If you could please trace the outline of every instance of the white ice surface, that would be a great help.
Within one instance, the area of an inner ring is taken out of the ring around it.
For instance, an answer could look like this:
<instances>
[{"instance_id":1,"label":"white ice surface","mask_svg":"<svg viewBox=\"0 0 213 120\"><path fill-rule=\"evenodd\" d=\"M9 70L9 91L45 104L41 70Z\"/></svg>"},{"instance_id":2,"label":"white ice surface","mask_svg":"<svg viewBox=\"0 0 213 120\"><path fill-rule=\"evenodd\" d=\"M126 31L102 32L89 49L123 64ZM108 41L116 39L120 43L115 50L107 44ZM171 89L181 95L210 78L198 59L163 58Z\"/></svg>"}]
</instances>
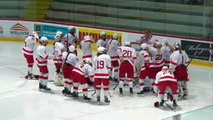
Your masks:
<instances>
[{"instance_id":1,"label":"white ice surface","mask_svg":"<svg viewBox=\"0 0 213 120\"><path fill-rule=\"evenodd\" d=\"M189 86L189 90L190 97L186 100L178 101L179 108L177 112L174 112L170 110L161 110L153 107L154 102L159 101L154 95L150 93L146 93L146 97L140 97L136 96L137 88L135 88L135 94L133 98L128 95L128 90L126 87L125 96L119 98L117 90L113 91L111 86L110 94L114 95L110 98L111 104L107 106L101 105L97 105L95 101L95 97L96 96L92 97L92 101L88 103L68 97L64 97L61 93L62 87L57 87L52 84L54 83L48 83L51 88L53 89L53 93L44 93L38 91L38 81L34 80L26 80L22 78L26 73L27 69L27 66L21 51L22 47L22 43L6 42L0 42L0 111L0 120L116 120L159 120L176 114L183 113L204 107L206 106L213 105L213 69L211 68L189 65L189 73L190 79ZM49 70L50 72L49 79L53 79L52 78L54 71L53 61L49 61ZM38 74L38 69L35 63L34 68L35 73ZM51 51L51 47L47 50ZM82 99L81 97L78 99Z\"/></svg>"}]
</instances>

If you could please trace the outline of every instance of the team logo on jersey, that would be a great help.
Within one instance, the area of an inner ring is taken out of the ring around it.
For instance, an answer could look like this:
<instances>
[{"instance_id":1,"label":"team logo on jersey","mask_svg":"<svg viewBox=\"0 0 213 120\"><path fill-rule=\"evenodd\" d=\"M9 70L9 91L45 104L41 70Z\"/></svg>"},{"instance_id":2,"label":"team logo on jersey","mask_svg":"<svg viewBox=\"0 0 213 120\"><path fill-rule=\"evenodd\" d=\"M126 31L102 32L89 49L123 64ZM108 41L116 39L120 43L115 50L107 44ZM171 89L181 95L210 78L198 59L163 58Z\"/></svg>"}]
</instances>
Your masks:
<instances>
[{"instance_id":1,"label":"team logo on jersey","mask_svg":"<svg viewBox=\"0 0 213 120\"><path fill-rule=\"evenodd\" d=\"M21 24L20 23L16 23L18 24L13 25L10 30L10 34L14 37L24 37L28 35L29 35L29 29Z\"/></svg>"}]
</instances>

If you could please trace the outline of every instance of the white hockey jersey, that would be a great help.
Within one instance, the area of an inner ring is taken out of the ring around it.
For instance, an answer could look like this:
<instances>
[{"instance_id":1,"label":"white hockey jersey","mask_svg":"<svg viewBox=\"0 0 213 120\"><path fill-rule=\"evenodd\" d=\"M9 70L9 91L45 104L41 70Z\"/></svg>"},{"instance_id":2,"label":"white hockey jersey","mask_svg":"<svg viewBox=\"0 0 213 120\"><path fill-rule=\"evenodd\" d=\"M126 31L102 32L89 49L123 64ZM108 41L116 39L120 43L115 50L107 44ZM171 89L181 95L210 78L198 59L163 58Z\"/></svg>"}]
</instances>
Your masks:
<instances>
[{"instance_id":1,"label":"white hockey jersey","mask_svg":"<svg viewBox=\"0 0 213 120\"><path fill-rule=\"evenodd\" d=\"M99 39L96 43L98 49L98 47L102 47L106 48L106 43L107 45L106 41L102 40L104 39Z\"/></svg>"},{"instance_id":2,"label":"white hockey jersey","mask_svg":"<svg viewBox=\"0 0 213 120\"><path fill-rule=\"evenodd\" d=\"M122 46L118 48L117 49L116 51L119 56L122 60L128 60L134 67L134 64L137 58L135 49L130 47Z\"/></svg>"},{"instance_id":3,"label":"white hockey jersey","mask_svg":"<svg viewBox=\"0 0 213 120\"><path fill-rule=\"evenodd\" d=\"M120 45L120 43L116 40L112 40L108 42L107 50L107 54L110 56L112 61L115 60L115 61L119 59L119 57L116 51L117 49Z\"/></svg>"},{"instance_id":4,"label":"white hockey jersey","mask_svg":"<svg viewBox=\"0 0 213 120\"><path fill-rule=\"evenodd\" d=\"M93 41L89 40L82 40L80 44L81 44L81 47L83 55L82 57L84 61L86 58L92 58L92 52L91 45Z\"/></svg>"},{"instance_id":5,"label":"white hockey jersey","mask_svg":"<svg viewBox=\"0 0 213 120\"><path fill-rule=\"evenodd\" d=\"M63 44L60 42L55 42L55 44L53 49L54 53L53 51L54 58L53 59L54 63L62 63L62 54L65 50L65 48L64 44Z\"/></svg>"},{"instance_id":6,"label":"white hockey jersey","mask_svg":"<svg viewBox=\"0 0 213 120\"><path fill-rule=\"evenodd\" d=\"M145 36L142 36L141 39L137 40L136 39L136 43L138 43L140 45L144 43L145 43L149 46L152 46L155 41L156 41L156 37L152 35L151 37L150 35L148 39L145 38Z\"/></svg>"},{"instance_id":7,"label":"white hockey jersey","mask_svg":"<svg viewBox=\"0 0 213 120\"><path fill-rule=\"evenodd\" d=\"M165 71L161 71L156 74L156 77L155 84L159 84L157 83L165 81L170 81L177 82L177 80L175 78L173 73L169 70Z\"/></svg>"},{"instance_id":8,"label":"white hockey jersey","mask_svg":"<svg viewBox=\"0 0 213 120\"><path fill-rule=\"evenodd\" d=\"M36 37L29 35L31 36L27 36L25 40L23 49L22 50L23 53L29 55L33 55L34 49L35 44L37 39Z\"/></svg>"},{"instance_id":9,"label":"white hockey jersey","mask_svg":"<svg viewBox=\"0 0 213 120\"><path fill-rule=\"evenodd\" d=\"M62 55L62 61L65 63L67 63L73 66L76 66L77 62L78 64L78 59L76 55L73 53L63 52Z\"/></svg>"},{"instance_id":10,"label":"white hockey jersey","mask_svg":"<svg viewBox=\"0 0 213 120\"><path fill-rule=\"evenodd\" d=\"M111 65L111 61L110 56L106 54L104 54L94 57L94 69L95 71L94 78L109 78L109 72L112 68Z\"/></svg>"},{"instance_id":11,"label":"white hockey jersey","mask_svg":"<svg viewBox=\"0 0 213 120\"><path fill-rule=\"evenodd\" d=\"M139 52L139 60L141 71L145 70L146 69L145 64L146 62L148 64L150 59L150 55L149 54L146 50L143 50Z\"/></svg>"},{"instance_id":12,"label":"white hockey jersey","mask_svg":"<svg viewBox=\"0 0 213 120\"><path fill-rule=\"evenodd\" d=\"M74 67L73 71L79 73L81 75L82 75L86 77L93 78L94 76L94 71L93 67L88 64L83 64L79 63Z\"/></svg>"},{"instance_id":13,"label":"white hockey jersey","mask_svg":"<svg viewBox=\"0 0 213 120\"><path fill-rule=\"evenodd\" d=\"M163 54L163 55L165 59L165 65L169 65L170 61L170 56L172 52L172 51L169 46L165 45L162 46Z\"/></svg>"},{"instance_id":14,"label":"white hockey jersey","mask_svg":"<svg viewBox=\"0 0 213 120\"><path fill-rule=\"evenodd\" d=\"M49 56L46 51L46 46L40 45L39 45L36 50L36 60L38 65L41 66L46 66L48 61L48 58Z\"/></svg>"},{"instance_id":15,"label":"white hockey jersey","mask_svg":"<svg viewBox=\"0 0 213 120\"><path fill-rule=\"evenodd\" d=\"M157 49L153 47L149 47L149 52L150 50L152 57L151 55L150 63L150 67L162 67L164 64L165 57L164 54L164 49L163 51L162 46L158 52L158 49Z\"/></svg>"},{"instance_id":16,"label":"white hockey jersey","mask_svg":"<svg viewBox=\"0 0 213 120\"><path fill-rule=\"evenodd\" d=\"M189 58L185 51L181 50L181 54L179 51L180 50L177 50L173 52L170 57L170 68L174 70L177 66L182 64L186 66L188 64L189 60Z\"/></svg>"},{"instance_id":17,"label":"white hockey jersey","mask_svg":"<svg viewBox=\"0 0 213 120\"><path fill-rule=\"evenodd\" d=\"M68 33L64 35L63 40L66 48L67 48L71 45L76 46L76 41L77 43L78 39L76 35L73 35L69 33Z\"/></svg>"}]
</instances>

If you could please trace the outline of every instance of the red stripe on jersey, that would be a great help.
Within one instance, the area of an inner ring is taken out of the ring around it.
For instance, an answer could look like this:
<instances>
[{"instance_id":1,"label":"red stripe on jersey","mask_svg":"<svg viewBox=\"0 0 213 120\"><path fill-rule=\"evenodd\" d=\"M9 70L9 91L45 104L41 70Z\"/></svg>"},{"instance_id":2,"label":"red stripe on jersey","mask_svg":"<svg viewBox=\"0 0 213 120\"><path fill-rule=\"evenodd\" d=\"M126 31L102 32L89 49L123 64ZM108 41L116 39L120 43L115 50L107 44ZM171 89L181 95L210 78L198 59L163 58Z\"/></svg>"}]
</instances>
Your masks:
<instances>
[{"instance_id":1,"label":"red stripe on jersey","mask_svg":"<svg viewBox=\"0 0 213 120\"><path fill-rule=\"evenodd\" d=\"M120 58L117 56L111 56L111 59Z\"/></svg>"},{"instance_id":2,"label":"red stripe on jersey","mask_svg":"<svg viewBox=\"0 0 213 120\"><path fill-rule=\"evenodd\" d=\"M149 55L145 55L144 58L150 57L149 56Z\"/></svg>"},{"instance_id":3,"label":"red stripe on jersey","mask_svg":"<svg viewBox=\"0 0 213 120\"><path fill-rule=\"evenodd\" d=\"M93 76L95 75L92 75L88 77L92 78L95 77Z\"/></svg>"},{"instance_id":4,"label":"red stripe on jersey","mask_svg":"<svg viewBox=\"0 0 213 120\"><path fill-rule=\"evenodd\" d=\"M163 77L159 78L161 79L174 79L174 77L170 76L165 76Z\"/></svg>"},{"instance_id":5,"label":"red stripe on jersey","mask_svg":"<svg viewBox=\"0 0 213 120\"><path fill-rule=\"evenodd\" d=\"M139 44L141 43L135 42L131 42L131 44Z\"/></svg>"},{"instance_id":6,"label":"red stripe on jersey","mask_svg":"<svg viewBox=\"0 0 213 120\"><path fill-rule=\"evenodd\" d=\"M82 57L83 59L88 58L92 58L92 55L86 55Z\"/></svg>"},{"instance_id":7,"label":"red stripe on jersey","mask_svg":"<svg viewBox=\"0 0 213 120\"><path fill-rule=\"evenodd\" d=\"M164 61L159 62L161 63L150 63L150 65L161 65Z\"/></svg>"},{"instance_id":8,"label":"red stripe on jersey","mask_svg":"<svg viewBox=\"0 0 213 120\"><path fill-rule=\"evenodd\" d=\"M64 61L61 59L53 59L53 61Z\"/></svg>"},{"instance_id":9,"label":"red stripe on jersey","mask_svg":"<svg viewBox=\"0 0 213 120\"><path fill-rule=\"evenodd\" d=\"M94 76L109 76L109 74L96 73L95 72Z\"/></svg>"},{"instance_id":10,"label":"red stripe on jersey","mask_svg":"<svg viewBox=\"0 0 213 120\"><path fill-rule=\"evenodd\" d=\"M22 50L27 53L32 54L33 54L33 51L26 50L24 47Z\"/></svg>"},{"instance_id":11,"label":"red stripe on jersey","mask_svg":"<svg viewBox=\"0 0 213 120\"><path fill-rule=\"evenodd\" d=\"M48 55L43 59L46 59L47 60L49 56Z\"/></svg>"},{"instance_id":12,"label":"red stripe on jersey","mask_svg":"<svg viewBox=\"0 0 213 120\"><path fill-rule=\"evenodd\" d=\"M86 40L83 42L91 42L91 40Z\"/></svg>"},{"instance_id":13,"label":"red stripe on jersey","mask_svg":"<svg viewBox=\"0 0 213 120\"><path fill-rule=\"evenodd\" d=\"M172 61L170 61L171 64L176 65L178 64Z\"/></svg>"},{"instance_id":14,"label":"red stripe on jersey","mask_svg":"<svg viewBox=\"0 0 213 120\"><path fill-rule=\"evenodd\" d=\"M39 65L40 64L47 64L47 61L40 61L37 59L36 59Z\"/></svg>"}]
</instances>

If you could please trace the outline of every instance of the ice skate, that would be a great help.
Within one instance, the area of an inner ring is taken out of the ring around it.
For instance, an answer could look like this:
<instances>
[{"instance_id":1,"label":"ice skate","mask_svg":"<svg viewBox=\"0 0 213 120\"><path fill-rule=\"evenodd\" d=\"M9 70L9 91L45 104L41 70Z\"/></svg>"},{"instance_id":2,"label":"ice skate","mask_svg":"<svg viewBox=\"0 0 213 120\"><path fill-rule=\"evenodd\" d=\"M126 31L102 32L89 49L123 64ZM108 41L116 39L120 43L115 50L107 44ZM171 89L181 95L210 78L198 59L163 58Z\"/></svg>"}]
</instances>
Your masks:
<instances>
[{"instance_id":1,"label":"ice skate","mask_svg":"<svg viewBox=\"0 0 213 120\"><path fill-rule=\"evenodd\" d=\"M159 108L162 109L163 109L164 105L164 102L166 101L162 100L161 101L159 105Z\"/></svg>"},{"instance_id":2,"label":"ice skate","mask_svg":"<svg viewBox=\"0 0 213 120\"><path fill-rule=\"evenodd\" d=\"M136 94L139 94L137 95L144 96L144 91L142 90Z\"/></svg>"},{"instance_id":3,"label":"ice skate","mask_svg":"<svg viewBox=\"0 0 213 120\"><path fill-rule=\"evenodd\" d=\"M63 90L62 89L62 94L66 96L66 94L67 88L65 86Z\"/></svg>"},{"instance_id":4,"label":"ice skate","mask_svg":"<svg viewBox=\"0 0 213 120\"><path fill-rule=\"evenodd\" d=\"M85 95L83 95L84 102L85 101L90 101L92 99L90 98Z\"/></svg>"},{"instance_id":5,"label":"ice skate","mask_svg":"<svg viewBox=\"0 0 213 120\"><path fill-rule=\"evenodd\" d=\"M176 100L173 100L173 109L176 109L177 108L177 104Z\"/></svg>"},{"instance_id":6,"label":"ice skate","mask_svg":"<svg viewBox=\"0 0 213 120\"><path fill-rule=\"evenodd\" d=\"M74 91L72 94L72 98L73 97L77 98L78 96L78 92Z\"/></svg>"},{"instance_id":7,"label":"ice skate","mask_svg":"<svg viewBox=\"0 0 213 120\"><path fill-rule=\"evenodd\" d=\"M182 98L183 99L187 99L188 98L188 94L184 94Z\"/></svg>"},{"instance_id":8,"label":"ice skate","mask_svg":"<svg viewBox=\"0 0 213 120\"><path fill-rule=\"evenodd\" d=\"M43 85L43 90L51 91L49 90L52 90L45 85Z\"/></svg>"},{"instance_id":9,"label":"ice skate","mask_svg":"<svg viewBox=\"0 0 213 120\"><path fill-rule=\"evenodd\" d=\"M40 82L39 85L39 90L43 89L43 86Z\"/></svg>"},{"instance_id":10,"label":"ice skate","mask_svg":"<svg viewBox=\"0 0 213 120\"><path fill-rule=\"evenodd\" d=\"M100 96L97 96L97 103L100 104Z\"/></svg>"},{"instance_id":11,"label":"ice skate","mask_svg":"<svg viewBox=\"0 0 213 120\"><path fill-rule=\"evenodd\" d=\"M108 97L105 96L104 99L105 103L107 104L111 103L110 102L108 98Z\"/></svg>"},{"instance_id":12,"label":"ice skate","mask_svg":"<svg viewBox=\"0 0 213 120\"><path fill-rule=\"evenodd\" d=\"M133 88L130 88L130 96L133 96Z\"/></svg>"},{"instance_id":13,"label":"ice skate","mask_svg":"<svg viewBox=\"0 0 213 120\"><path fill-rule=\"evenodd\" d=\"M121 97L123 96L123 89L121 88L119 88L119 92Z\"/></svg>"}]
</instances>

